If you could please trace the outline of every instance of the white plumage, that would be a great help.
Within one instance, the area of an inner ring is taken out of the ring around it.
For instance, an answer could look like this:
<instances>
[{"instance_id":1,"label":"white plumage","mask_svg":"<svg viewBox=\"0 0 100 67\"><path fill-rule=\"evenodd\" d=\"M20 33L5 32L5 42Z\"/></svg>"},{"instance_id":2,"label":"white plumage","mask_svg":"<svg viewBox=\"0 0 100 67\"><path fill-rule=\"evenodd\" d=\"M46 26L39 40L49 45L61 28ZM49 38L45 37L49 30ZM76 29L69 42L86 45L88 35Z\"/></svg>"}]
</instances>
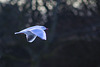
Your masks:
<instances>
[{"instance_id":1,"label":"white plumage","mask_svg":"<svg viewBox=\"0 0 100 67\"><path fill-rule=\"evenodd\" d=\"M42 39L45 40L46 40L46 34L44 30L48 29L44 26L33 26L28 28L27 28L18 32L15 32L15 34L17 34L24 33L26 36L28 42L33 42L36 38L37 36Z\"/></svg>"}]
</instances>

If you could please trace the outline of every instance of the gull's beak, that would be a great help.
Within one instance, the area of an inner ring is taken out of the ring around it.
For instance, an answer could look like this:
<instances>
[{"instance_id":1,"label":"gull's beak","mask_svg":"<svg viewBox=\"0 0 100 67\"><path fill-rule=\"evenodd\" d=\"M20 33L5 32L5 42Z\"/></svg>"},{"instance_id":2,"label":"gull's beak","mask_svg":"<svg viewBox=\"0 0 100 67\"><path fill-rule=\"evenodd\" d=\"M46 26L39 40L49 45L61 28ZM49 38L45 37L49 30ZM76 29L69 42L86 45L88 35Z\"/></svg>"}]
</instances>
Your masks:
<instances>
[{"instance_id":1,"label":"gull's beak","mask_svg":"<svg viewBox=\"0 0 100 67\"><path fill-rule=\"evenodd\" d=\"M45 29L48 30L48 28Z\"/></svg>"}]
</instances>

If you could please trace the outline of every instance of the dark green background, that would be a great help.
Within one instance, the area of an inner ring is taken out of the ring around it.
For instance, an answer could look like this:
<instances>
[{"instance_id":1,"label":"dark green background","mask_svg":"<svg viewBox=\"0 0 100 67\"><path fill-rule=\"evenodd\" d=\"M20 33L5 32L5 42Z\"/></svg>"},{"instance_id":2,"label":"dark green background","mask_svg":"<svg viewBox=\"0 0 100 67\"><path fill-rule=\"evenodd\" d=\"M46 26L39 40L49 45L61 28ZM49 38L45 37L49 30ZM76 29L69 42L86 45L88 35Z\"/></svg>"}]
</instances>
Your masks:
<instances>
[{"instance_id":1,"label":"dark green background","mask_svg":"<svg viewBox=\"0 0 100 67\"><path fill-rule=\"evenodd\" d=\"M20 6L18 4L19 0L10 0L9 2L5 3L0 3L0 67L100 67L100 0L55 0L53 0L57 3L53 5L53 2L52 0L42 0L43 2L42 8L43 7L45 8L47 12L43 14L39 9L38 7L41 7L41 5L39 5L38 0L35 1L35 5L31 2L34 2L35 0L25 0L26 2ZM47 31L46 29L47 36L47 40L45 41L39 38L36 38L36 40L34 42L30 43L27 42L25 35L22 34L16 35L14 33L21 30L34 25L43 25L47 27L48 29ZM80 5L78 7L72 6L74 5L76 1L78 2L77 5L80 1ZM53 9L49 9L47 3L51 4L51 6L53 6ZM34 7L37 9L32 9Z\"/></svg>"}]
</instances>

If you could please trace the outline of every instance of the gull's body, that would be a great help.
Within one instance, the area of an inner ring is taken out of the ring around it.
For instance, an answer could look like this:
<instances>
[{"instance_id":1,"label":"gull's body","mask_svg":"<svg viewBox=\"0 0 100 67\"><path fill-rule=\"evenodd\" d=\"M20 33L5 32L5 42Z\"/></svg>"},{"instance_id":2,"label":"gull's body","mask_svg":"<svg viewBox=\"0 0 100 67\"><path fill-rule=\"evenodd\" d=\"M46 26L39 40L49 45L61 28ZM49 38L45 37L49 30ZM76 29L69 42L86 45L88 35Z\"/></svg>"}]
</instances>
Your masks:
<instances>
[{"instance_id":1,"label":"gull's body","mask_svg":"<svg viewBox=\"0 0 100 67\"><path fill-rule=\"evenodd\" d=\"M24 33L25 34L28 41L29 42L33 42L37 36L44 40L46 40L46 34L44 30L48 29L47 28L43 26L33 26L31 27L30 27L15 33L16 34Z\"/></svg>"}]
</instances>

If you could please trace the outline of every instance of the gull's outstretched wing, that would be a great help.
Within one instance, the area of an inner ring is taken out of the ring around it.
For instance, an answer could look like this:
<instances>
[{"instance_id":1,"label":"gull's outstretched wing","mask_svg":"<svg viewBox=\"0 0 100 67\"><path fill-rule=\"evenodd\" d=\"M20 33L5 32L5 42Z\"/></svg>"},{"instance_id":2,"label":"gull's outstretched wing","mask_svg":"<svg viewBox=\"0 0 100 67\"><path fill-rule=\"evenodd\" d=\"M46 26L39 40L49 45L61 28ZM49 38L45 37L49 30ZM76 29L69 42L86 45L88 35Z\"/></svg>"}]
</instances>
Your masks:
<instances>
[{"instance_id":1,"label":"gull's outstretched wing","mask_svg":"<svg viewBox=\"0 0 100 67\"><path fill-rule=\"evenodd\" d=\"M33 42L37 36L31 32L30 31L27 31L23 32L17 32L14 34L21 34L22 33L26 35L26 38L28 42Z\"/></svg>"},{"instance_id":2,"label":"gull's outstretched wing","mask_svg":"<svg viewBox=\"0 0 100 67\"><path fill-rule=\"evenodd\" d=\"M44 40L46 40L46 34L44 30L40 29L34 29L29 31L31 32L37 36Z\"/></svg>"},{"instance_id":3,"label":"gull's outstretched wing","mask_svg":"<svg viewBox=\"0 0 100 67\"><path fill-rule=\"evenodd\" d=\"M22 32L16 32L13 34L20 34Z\"/></svg>"},{"instance_id":4,"label":"gull's outstretched wing","mask_svg":"<svg viewBox=\"0 0 100 67\"><path fill-rule=\"evenodd\" d=\"M28 42L33 42L37 36L31 32L29 31L28 31L24 34L26 34L26 38Z\"/></svg>"}]
</instances>

